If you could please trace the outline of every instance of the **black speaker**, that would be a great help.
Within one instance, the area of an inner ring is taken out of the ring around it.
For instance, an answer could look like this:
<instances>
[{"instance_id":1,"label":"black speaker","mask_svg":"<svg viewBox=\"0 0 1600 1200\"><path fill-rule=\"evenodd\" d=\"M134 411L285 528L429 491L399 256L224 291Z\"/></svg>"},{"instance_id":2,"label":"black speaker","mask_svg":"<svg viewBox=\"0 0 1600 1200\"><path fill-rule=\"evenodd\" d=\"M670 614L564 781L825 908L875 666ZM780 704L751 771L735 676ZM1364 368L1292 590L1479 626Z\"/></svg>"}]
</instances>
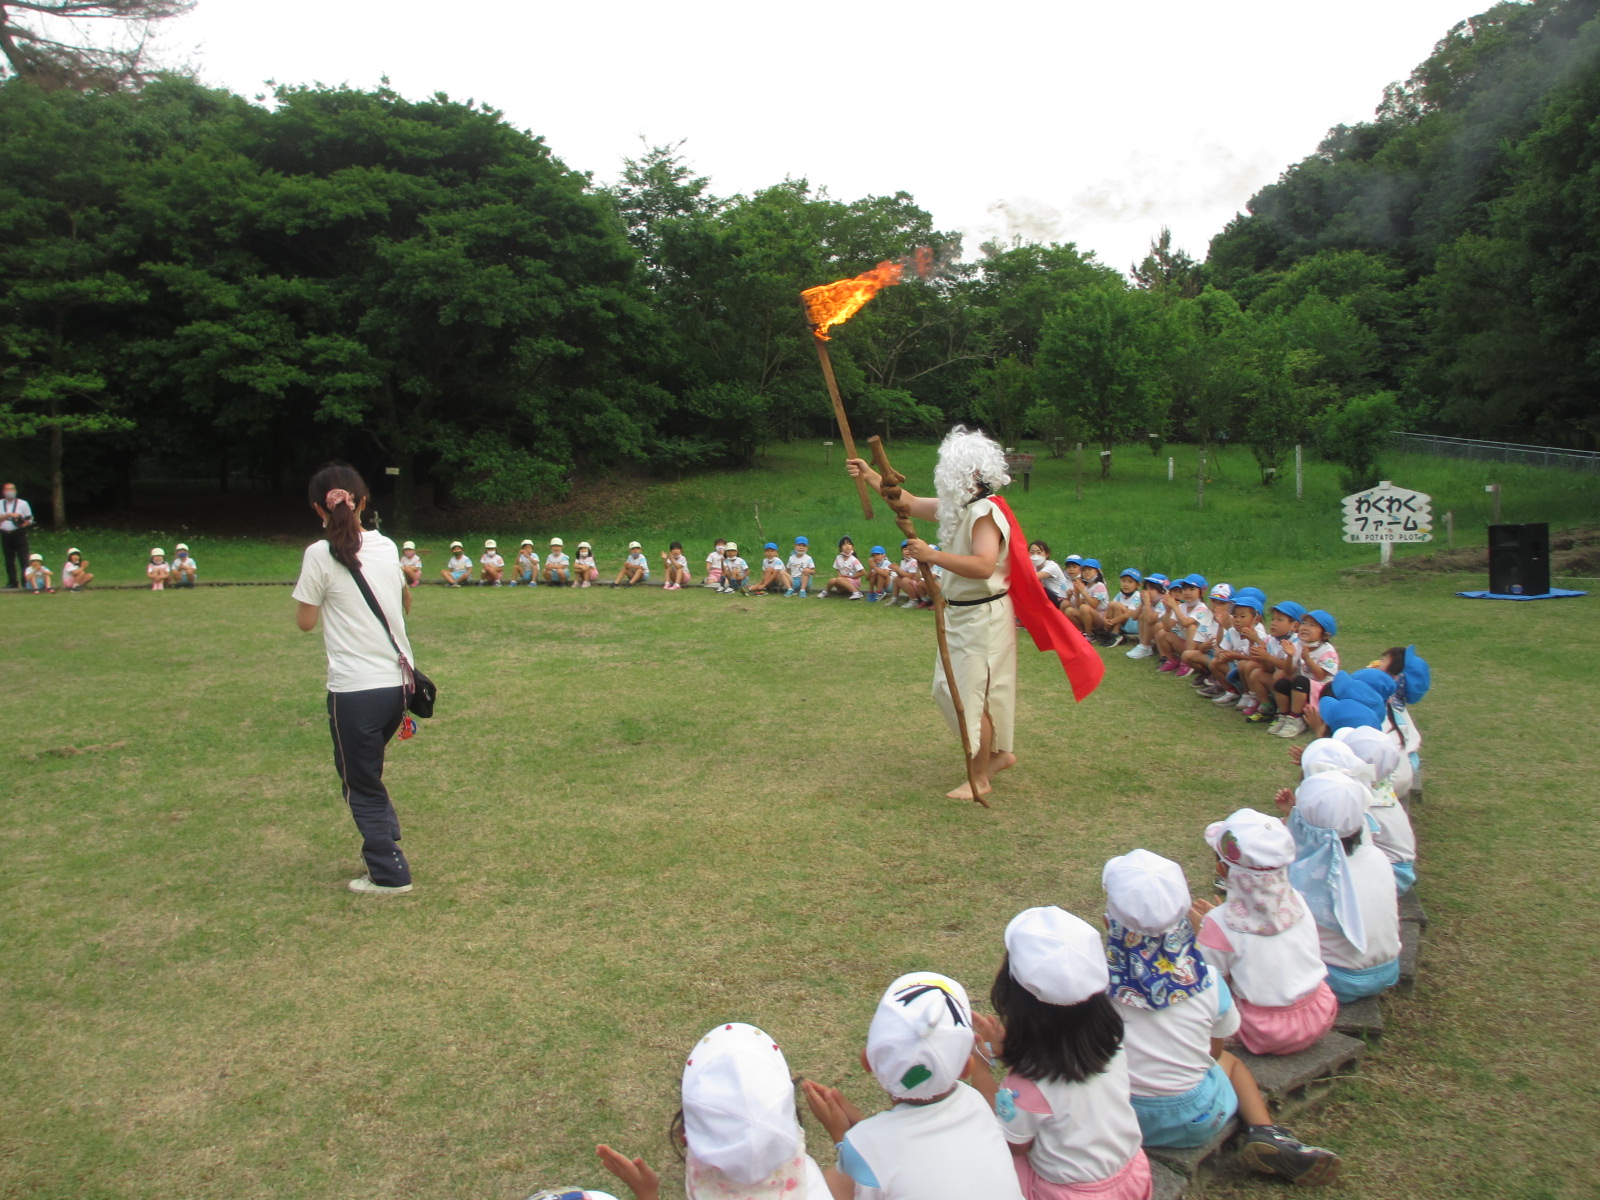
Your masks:
<instances>
[{"instance_id":1,"label":"black speaker","mask_svg":"<svg viewBox=\"0 0 1600 1200\"><path fill-rule=\"evenodd\" d=\"M1489 525L1488 532L1490 591L1495 594L1526 595L1542 595L1550 592L1549 531L1547 523Z\"/></svg>"}]
</instances>

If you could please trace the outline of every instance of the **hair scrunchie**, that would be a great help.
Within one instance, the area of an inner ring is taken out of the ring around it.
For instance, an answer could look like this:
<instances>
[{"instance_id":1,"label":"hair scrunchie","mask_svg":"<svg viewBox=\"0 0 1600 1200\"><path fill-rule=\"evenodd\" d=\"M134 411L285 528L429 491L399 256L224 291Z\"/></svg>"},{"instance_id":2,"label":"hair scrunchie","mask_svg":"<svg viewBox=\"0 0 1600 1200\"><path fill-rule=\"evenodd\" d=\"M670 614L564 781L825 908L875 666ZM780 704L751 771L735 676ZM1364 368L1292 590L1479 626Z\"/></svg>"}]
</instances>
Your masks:
<instances>
[{"instance_id":1,"label":"hair scrunchie","mask_svg":"<svg viewBox=\"0 0 1600 1200\"><path fill-rule=\"evenodd\" d=\"M342 489L332 489L325 495L325 507L330 511L339 504L342 503L354 509L355 501L351 493Z\"/></svg>"}]
</instances>

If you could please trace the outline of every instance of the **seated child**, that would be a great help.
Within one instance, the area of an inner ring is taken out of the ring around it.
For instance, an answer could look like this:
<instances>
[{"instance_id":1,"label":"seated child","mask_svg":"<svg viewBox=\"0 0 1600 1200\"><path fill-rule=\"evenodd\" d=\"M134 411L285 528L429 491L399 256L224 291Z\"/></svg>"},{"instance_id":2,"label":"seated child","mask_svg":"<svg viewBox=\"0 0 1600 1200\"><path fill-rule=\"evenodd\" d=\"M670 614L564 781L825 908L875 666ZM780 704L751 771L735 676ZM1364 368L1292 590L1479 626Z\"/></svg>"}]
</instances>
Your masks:
<instances>
[{"instance_id":1,"label":"seated child","mask_svg":"<svg viewBox=\"0 0 1600 1200\"><path fill-rule=\"evenodd\" d=\"M1010 1069L1001 1088L993 1098L1025 1198L1039 1200L1092 1195L1097 1200L1148 1200L1152 1189L1151 1169L1141 1146L1140 1124L1130 1101L1130 1080L1122 1017L1108 995L1109 978L1106 949L1098 932L1079 918L1054 906L1028 909L1009 922L1005 934L1006 951L991 992L991 1002L1000 1019L977 1018L977 1030ZM981 1070L976 1075L981 1090L993 1090L992 1076Z\"/></svg>"},{"instance_id":2,"label":"seated child","mask_svg":"<svg viewBox=\"0 0 1600 1200\"><path fill-rule=\"evenodd\" d=\"M1204 597L1208 582L1203 575L1191 574L1169 584L1169 594L1179 602L1169 606L1167 629L1157 635L1156 644L1164 658L1157 670L1182 678L1189 678L1197 672L1196 664L1184 660L1185 653L1210 641L1213 621L1211 611Z\"/></svg>"},{"instance_id":3,"label":"seated child","mask_svg":"<svg viewBox=\"0 0 1600 1200\"><path fill-rule=\"evenodd\" d=\"M768 542L763 545L762 574L756 590L760 592L769 592L780 591L787 593L792 590L792 582L775 542Z\"/></svg>"},{"instance_id":4,"label":"seated child","mask_svg":"<svg viewBox=\"0 0 1600 1200\"><path fill-rule=\"evenodd\" d=\"M479 582L480 586L502 586L505 561L498 553L496 540L487 538L484 543L484 552L480 559L481 569Z\"/></svg>"},{"instance_id":5,"label":"seated child","mask_svg":"<svg viewBox=\"0 0 1600 1200\"><path fill-rule=\"evenodd\" d=\"M665 575L663 590L680 590L684 584L691 582L691 578L686 557L681 542L673 541L666 552L662 555L665 565Z\"/></svg>"},{"instance_id":6,"label":"seated child","mask_svg":"<svg viewBox=\"0 0 1600 1200\"><path fill-rule=\"evenodd\" d=\"M1265 599L1258 588L1246 587L1235 590L1231 603L1231 620L1217 640L1217 649L1213 658L1212 671L1222 690L1212 701L1219 706L1235 706L1244 711L1257 703L1256 696L1246 688L1241 672L1256 645L1265 643L1266 631L1260 620Z\"/></svg>"},{"instance_id":7,"label":"seated child","mask_svg":"<svg viewBox=\"0 0 1600 1200\"><path fill-rule=\"evenodd\" d=\"M1049 545L1039 539L1029 544L1030 560L1039 580L1052 604L1059 608L1067 596L1069 589L1068 579L1061 566L1052 559Z\"/></svg>"},{"instance_id":8,"label":"seated child","mask_svg":"<svg viewBox=\"0 0 1600 1200\"><path fill-rule=\"evenodd\" d=\"M706 558L706 582L702 585L718 591L723 590L722 583L722 568L726 545L724 539L716 538L713 549Z\"/></svg>"},{"instance_id":9,"label":"seated child","mask_svg":"<svg viewBox=\"0 0 1600 1200\"><path fill-rule=\"evenodd\" d=\"M1322 772L1303 780L1295 791L1282 790L1276 798L1296 845L1296 856L1288 874L1316 920L1322 959L1327 966L1329 986L1341 1003L1377 994L1399 979L1400 927L1395 876L1388 861L1369 839L1366 813L1368 788L1338 772Z\"/></svg>"},{"instance_id":10,"label":"seated child","mask_svg":"<svg viewBox=\"0 0 1600 1200\"><path fill-rule=\"evenodd\" d=\"M465 555L463 544L458 541L453 541L450 546L451 553L446 565L440 572L444 581L451 587L459 587L471 577L471 560Z\"/></svg>"},{"instance_id":11,"label":"seated child","mask_svg":"<svg viewBox=\"0 0 1600 1200\"><path fill-rule=\"evenodd\" d=\"M1136 615L1138 643L1134 648L1126 653L1126 657L1137 660L1153 657L1157 654L1154 644L1157 635L1163 627L1163 622L1167 615L1168 577L1159 573L1152 573L1144 577L1142 584L1143 596Z\"/></svg>"},{"instance_id":12,"label":"seated child","mask_svg":"<svg viewBox=\"0 0 1600 1200\"><path fill-rule=\"evenodd\" d=\"M189 548L186 543L178 543L175 547L175 556L171 563L171 585L176 588L195 588L198 568L196 560L190 557Z\"/></svg>"},{"instance_id":13,"label":"seated child","mask_svg":"<svg viewBox=\"0 0 1600 1200\"><path fill-rule=\"evenodd\" d=\"M572 569L573 577L580 588L587 588L599 581L598 566L593 554L592 546L586 541L580 541L573 557Z\"/></svg>"},{"instance_id":14,"label":"seated child","mask_svg":"<svg viewBox=\"0 0 1600 1200\"><path fill-rule=\"evenodd\" d=\"M809 1106L838 1148L838 1165L825 1172L833 1197L879 1200L1023 1200L1006 1140L984 1095L960 1081L976 1071L980 1082L986 1073L974 1051L973 1014L965 991L958 982L933 972L914 972L894 980L880 1001L868 1031L862 1062L894 1101L894 1107L865 1119L837 1090L806 1081L803 1087Z\"/></svg>"},{"instance_id":15,"label":"seated child","mask_svg":"<svg viewBox=\"0 0 1600 1200\"><path fill-rule=\"evenodd\" d=\"M532 539L524 539L519 547L515 568L515 575L509 586L537 587L540 564Z\"/></svg>"},{"instance_id":16,"label":"seated child","mask_svg":"<svg viewBox=\"0 0 1600 1200\"><path fill-rule=\"evenodd\" d=\"M908 553L909 539L904 539L901 544L901 561L893 567L894 575L890 603L900 596L905 596L901 608L916 608L923 599L924 587L920 572L920 567L916 559Z\"/></svg>"},{"instance_id":17,"label":"seated child","mask_svg":"<svg viewBox=\"0 0 1600 1200\"><path fill-rule=\"evenodd\" d=\"M1280 679L1293 679L1300 674L1300 646L1296 635L1300 618L1306 615L1306 610L1296 602L1286 601L1270 608L1267 636L1263 641L1253 644L1250 657L1239 666L1247 689L1259 702L1245 715L1251 724L1267 724L1275 721L1279 714L1274 686Z\"/></svg>"},{"instance_id":18,"label":"seated child","mask_svg":"<svg viewBox=\"0 0 1600 1200\"><path fill-rule=\"evenodd\" d=\"M800 536L795 538L793 551L787 561L787 569L790 579L790 586L785 594L789 596L807 596L815 569L815 563L809 552L809 542L807 537Z\"/></svg>"},{"instance_id":19,"label":"seated child","mask_svg":"<svg viewBox=\"0 0 1600 1200\"><path fill-rule=\"evenodd\" d=\"M818 594L820 598L830 594L846 597L851 600L864 599L860 590L859 580L865 569L863 565L855 555L852 541L848 536L840 539L837 554L833 564L833 576Z\"/></svg>"},{"instance_id":20,"label":"seated child","mask_svg":"<svg viewBox=\"0 0 1600 1200\"><path fill-rule=\"evenodd\" d=\"M1105 615L1109 605L1109 592L1103 580L1099 560L1087 557L1082 561L1078 578L1073 583L1072 591L1060 607L1067 617L1092 641L1108 642L1109 638Z\"/></svg>"},{"instance_id":21,"label":"seated child","mask_svg":"<svg viewBox=\"0 0 1600 1200\"><path fill-rule=\"evenodd\" d=\"M890 594L890 586L894 576L894 566L889 562L885 548L879 544L871 548L866 572L867 582L866 600L874 602L888 599Z\"/></svg>"},{"instance_id":22,"label":"seated child","mask_svg":"<svg viewBox=\"0 0 1600 1200\"><path fill-rule=\"evenodd\" d=\"M742 593L747 590L749 570L748 563L738 555L737 543L730 541L723 543L724 554L720 576L722 582L719 590L726 594Z\"/></svg>"},{"instance_id":23,"label":"seated child","mask_svg":"<svg viewBox=\"0 0 1600 1200\"><path fill-rule=\"evenodd\" d=\"M54 573L45 565L42 554L35 552L30 554L28 564L23 573L23 589L36 594L53 593L55 589L51 585ZM165 558L157 551L153 551L151 564L149 570L153 570L160 559ZM162 590L165 574L159 579L152 583L153 590ZM161 565L165 571L164 560Z\"/></svg>"},{"instance_id":24,"label":"seated child","mask_svg":"<svg viewBox=\"0 0 1600 1200\"><path fill-rule=\"evenodd\" d=\"M1212 586L1207 594L1211 622L1209 635L1202 645L1185 650L1185 662L1196 667L1194 681L1196 694L1206 699L1214 700L1226 690L1225 680L1226 668L1218 669L1217 660L1225 634L1232 626L1233 587L1225 582Z\"/></svg>"},{"instance_id":25,"label":"seated child","mask_svg":"<svg viewBox=\"0 0 1600 1200\"><path fill-rule=\"evenodd\" d=\"M1281 820L1247 808L1207 827L1204 837L1217 857L1217 871L1226 894L1216 905L1197 901L1191 919L1201 919L1197 942L1206 961L1228 984L1240 1014L1239 1041L1254 1054L1290 1054L1305 1050L1332 1029L1338 1009L1321 956L1317 927L1303 897L1295 889L1286 871L1295 858L1295 841Z\"/></svg>"},{"instance_id":26,"label":"seated child","mask_svg":"<svg viewBox=\"0 0 1600 1200\"><path fill-rule=\"evenodd\" d=\"M611 583L610 587L643 585L649 581L648 561L643 552L641 543L637 541L629 541L627 554L615 580Z\"/></svg>"},{"instance_id":27,"label":"seated child","mask_svg":"<svg viewBox=\"0 0 1600 1200\"><path fill-rule=\"evenodd\" d=\"M83 590L95 577L89 572L87 564L78 548L74 547L68 551L61 575L63 587L66 591L75 592Z\"/></svg>"},{"instance_id":28,"label":"seated child","mask_svg":"<svg viewBox=\"0 0 1600 1200\"><path fill-rule=\"evenodd\" d=\"M1121 572L1118 580L1119 592L1110 598L1106 613L1106 619L1111 638L1108 644L1112 646L1121 645L1131 637L1138 640L1138 617L1142 602L1143 576L1138 570L1130 567Z\"/></svg>"},{"instance_id":29,"label":"seated child","mask_svg":"<svg viewBox=\"0 0 1600 1200\"><path fill-rule=\"evenodd\" d=\"M408 587L415 587L419 585L423 566L422 559L418 553L414 542L408 540L403 543L400 565Z\"/></svg>"},{"instance_id":30,"label":"seated child","mask_svg":"<svg viewBox=\"0 0 1600 1200\"><path fill-rule=\"evenodd\" d=\"M151 580L151 590L164 590L166 582L170 575L170 565L167 563L164 550L158 547L151 550L149 563L147 565L147 576Z\"/></svg>"},{"instance_id":31,"label":"seated child","mask_svg":"<svg viewBox=\"0 0 1600 1200\"><path fill-rule=\"evenodd\" d=\"M1420 749L1422 738L1411 709L1425 697L1431 687L1431 669L1413 644L1406 647L1395 647L1388 650L1370 666L1383 671L1395 680L1396 691L1389 701L1389 719L1400 736L1404 761L1395 776L1396 792L1403 799L1414 790L1420 792Z\"/></svg>"},{"instance_id":32,"label":"seated child","mask_svg":"<svg viewBox=\"0 0 1600 1200\"><path fill-rule=\"evenodd\" d=\"M804 1132L797 1117L794 1084L784 1055L769 1034L751 1025L735 1022L714 1028L693 1047L683 1072L680 1117L669 1132L669 1140L686 1148L686 1195L701 1200L741 1197L793 1197L797 1200L828 1200L828 1186L821 1170L807 1152ZM631 1159L603 1143L595 1149L603 1166L626 1185L637 1200L658 1200L660 1179L641 1157Z\"/></svg>"},{"instance_id":33,"label":"seated child","mask_svg":"<svg viewBox=\"0 0 1600 1200\"><path fill-rule=\"evenodd\" d=\"M558 537L551 539L545 561L544 572L545 582L557 586L571 586L573 579L570 557L564 552L564 540Z\"/></svg>"},{"instance_id":34,"label":"seated child","mask_svg":"<svg viewBox=\"0 0 1600 1200\"><path fill-rule=\"evenodd\" d=\"M1369 667L1351 673L1350 679L1370 689L1377 726L1395 741L1403 756L1396 783L1398 795L1407 795L1412 788L1413 777L1408 750L1411 744L1407 739L1406 732L1399 723L1393 701L1398 692L1399 682L1395 676L1380 668ZM1420 735L1416 741L1420 745Z\"/></svg>"},{"instance_id":35,"label":"seated child","mask_svg":"<svg viewBox=\"0 0 1600 1200\"><path fill-rule=\"evenodd\" d=\"M1241 1059L1223 1049L1224 1040L1239 1029L1239 1011L1226 984L1196 950L1189 889L1180 865L1141 848L1106 862L1101 879L1106 892L1107 952L1110 968L1110 995L1122 1018L1132 1101L1146 1146L1186 1148L1206 1145L1237 1112L1248 1129L1240 1157L1255 1170L1278 1174L1304 1187L1326 1183L1338 1175L1340 1161L1332 1152L1302 1145L1287 1128L1276 1125L1253 1077Z\"/></svg>"},{"instance_id":36,"label":"seated child","mask_svg":"<svg viewBox=\"0 0 1600 1200\"><path fill-rule=\"evenodd\" d=\"M1372 788L1367 812L1378 827L1372 835L1373 842L1391 864L1399 895L1408 891L1415 885L1417 849L1416 837L1406 809L1400 804L1393 780L1405 759L1391 734L1365 727L1340 729L1335 736L1336 743L1343 743L1368 769L1371 778L1364 780ZM1312 748L1322 743L1311 743L1302 759L1303 770L1311 756Z\"/></svg>"},{"instance_id":37,"label":"seated child","mask_svg":"<svg viewBox=\"0 0 1600 1200\"><path fill-rule=\"evenodd\" d=\"M1324 609L1304 613L1299 622L1300 673L1292 678L1280 677L1273 683L1281 715L1268 732L1280 737L1293 738L1310 728L1316 737L1326 737L1326 725L1319 719L1317 703L1322 692L1339 670L1339 655L1331 640L1338 627L1334 617Z\"/></svg>"}]
</instances>

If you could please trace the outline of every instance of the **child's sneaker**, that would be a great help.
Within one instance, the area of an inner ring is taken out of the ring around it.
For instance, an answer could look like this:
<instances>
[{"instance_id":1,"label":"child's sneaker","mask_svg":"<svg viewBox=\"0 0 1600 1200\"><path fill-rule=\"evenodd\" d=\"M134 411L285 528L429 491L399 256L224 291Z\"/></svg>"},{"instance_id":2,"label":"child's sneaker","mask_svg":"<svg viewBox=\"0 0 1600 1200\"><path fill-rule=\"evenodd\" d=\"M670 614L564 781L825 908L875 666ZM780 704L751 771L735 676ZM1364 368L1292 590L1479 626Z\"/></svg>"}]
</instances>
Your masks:
<instances>
[{"instance_id":1,"label":"child's sneaker","mask_svg":"<svg viewBox=\"0 0 1600 1200\"><path fill-rule=\"evenodd\" d=\"M1175 674L1177 678L1187 678L1191 676L1195 673L1195 668L1191 665L1186 663L1177 667Z\"/></svg>"},{"instance_id":2,"label":"child's sneaker","mask_svg":"<svg viewBox=\"0 0 1600 1200\"><path fill-rule=\"evenodd\" d=\"M850 593L849 600L865 600L866 596L860 591Z\"/></svg>"},{"instance_id":3,"label":"child's sneaker","mask_svg":"<svg viewBox=\"0 0 1600 1200\"><path fill-rule=\"evenodd\" d=\"M1260 700L1252 694L1246 694L1238 706L1240 713L1247 718L1253 716L1261 706Z\"/></svg>"},{"instance_id":4,"label":"child's sneaker","mask_svg":"<svg viewBox=\"0 0 1600 1200\"><path fill-rule=\"evenodd\" d=\"M1126 657L1130 659L1139 660L1153 656L1155 652L1150 646L1141 644L1126 653Z\"/></svg>"},{"instance_id":5,"label":"child's sneaker","mask_svg":"<svg viewBox=\"0 0 1600 1200\"><path fill-rule=\"evenodd\" d=\"M1275 706L1263 704L1247 715L1246 719L1253 724L1265 724L1274 720L1278 715L1278 711Z\"/></svg>"},{"instance_id":6,"label":"child's sneaker","mask_svg":"<svg viewBox=\"0 0 1600 1200\"><path fill-rule=\"evenodd\" d=\"M1276 735L1280 727L1288 717L1280 714L1273 721L1267 731L1270 734Z\"/></svg>"},{"instance_id":7,"label":"child's sneaker","mask_svg":"<svg viewBox=\"0 0 1600 1200\"><path fill-rule=\"evenodd\" d=\"M1300 1186L1323 1186L1336 1179L1342 1166L1341 1157L1329 1150L1305 1145L1296 1139L1288 1129L1280 1125L1250 1126L1240 1154L1241 1161L1258 1172L1278 1175Z\"/></svg>"},{"instance_id":8,"label":"child's sneaker","mask_svg":"<svg viewBox=\"0 0 1600 1200\"><path fill-rule=\"evenodd\" d=\"M1172 673L1178 671L1179 663L1171 658L1165 660L1157 667L1158 673Z\"/></svg>"},{"instance_id":9,"label":"child's sneaker","mask_svg":"<svg viewBox=\"0 0 1600 1200\"><path fill-rule=\"evenodd\" d=\"M1239 701L1239 694L1228 688L1224 687L1218 695L1211 701L1218 706L1236 706Z\"/></svg>"},{"instance_id":10,"label":"child's sneaker","mask_svg":"<svg viewBox=\"0 0 1600 1200\"><path fill-rule=\"evenodd\" d=\"M1282 718L1278 724L1269 731L1278 737L1287 739L1296 737L1305 731L1306 725L1302 717L1287 716Z\"/></svg>"}]
</instances>

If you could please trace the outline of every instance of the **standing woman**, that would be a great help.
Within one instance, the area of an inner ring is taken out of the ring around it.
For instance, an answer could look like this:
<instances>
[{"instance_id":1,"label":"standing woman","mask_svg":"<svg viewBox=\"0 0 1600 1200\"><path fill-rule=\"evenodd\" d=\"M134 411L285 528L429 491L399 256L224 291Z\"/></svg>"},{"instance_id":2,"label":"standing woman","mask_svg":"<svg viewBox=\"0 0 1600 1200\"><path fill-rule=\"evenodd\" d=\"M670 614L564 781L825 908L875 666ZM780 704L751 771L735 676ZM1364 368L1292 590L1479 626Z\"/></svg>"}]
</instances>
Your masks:
<instances>
[{"instance_id":1,"label":"standing woman","mask_svg":"<svg viewBox=\"0 0 1600 1200\"><path fill-rule=\"evenodd\" d=\"M370 493L358 472L347 465L333 464L323 468L309 481L309 498L328 535L307 548L294 595L298 628L309 633L322 620L328 662L327 703L336 769L361 839L367 874L348 883L351 891L366 893L407 893L413 888L409 865L401 849L398 817L382 780L385 748L406 716L402 673L395 644L410 662L411 650L403 620L411 601L394 542L375 531L363 531L359 520ZM360 570L388 622L388 633L367 604L353 575Z\"/></svg>"}]
</instances>

